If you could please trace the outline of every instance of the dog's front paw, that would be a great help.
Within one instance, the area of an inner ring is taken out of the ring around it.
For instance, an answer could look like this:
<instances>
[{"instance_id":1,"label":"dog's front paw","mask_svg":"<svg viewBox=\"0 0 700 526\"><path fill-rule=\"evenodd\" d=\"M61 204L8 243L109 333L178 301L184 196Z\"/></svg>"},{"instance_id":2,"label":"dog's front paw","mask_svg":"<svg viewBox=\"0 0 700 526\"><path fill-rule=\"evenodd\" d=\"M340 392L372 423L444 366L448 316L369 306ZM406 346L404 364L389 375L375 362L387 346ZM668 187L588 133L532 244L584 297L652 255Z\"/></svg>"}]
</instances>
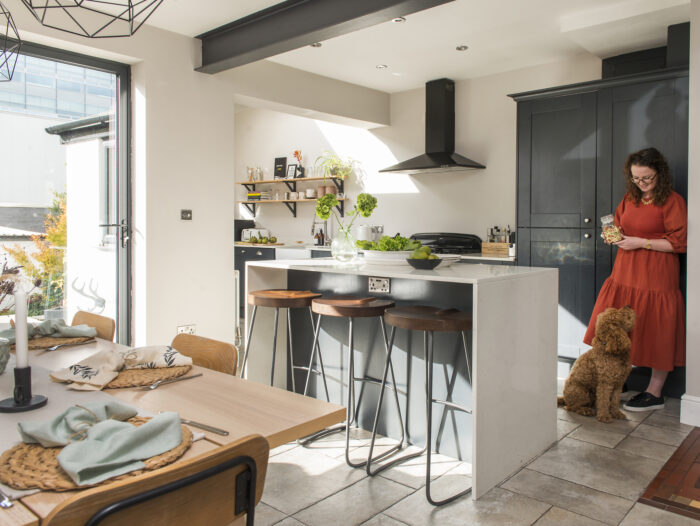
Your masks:
<instances>
[{"instance_id":1,"label":"dog's front paw","mask_svg":"<svg viewBox=\"0 0 700 526\"><path fill-rule=\"evenodd\" d=\"M627 418L627 416L622 412L618 410L612 413L612 417L616 419L626 420Z\"/></svg>"},{"instance_id":2,"label":"dog's front paw","mask_svg":"<svg viewBox=\"0 0 700 526\"><path fill-rule=\"evenodd\" d=\"M597 420L601 422L607 423L611 422L612 419L610 415L597 415Z\"/></svg>"}]
</instances>

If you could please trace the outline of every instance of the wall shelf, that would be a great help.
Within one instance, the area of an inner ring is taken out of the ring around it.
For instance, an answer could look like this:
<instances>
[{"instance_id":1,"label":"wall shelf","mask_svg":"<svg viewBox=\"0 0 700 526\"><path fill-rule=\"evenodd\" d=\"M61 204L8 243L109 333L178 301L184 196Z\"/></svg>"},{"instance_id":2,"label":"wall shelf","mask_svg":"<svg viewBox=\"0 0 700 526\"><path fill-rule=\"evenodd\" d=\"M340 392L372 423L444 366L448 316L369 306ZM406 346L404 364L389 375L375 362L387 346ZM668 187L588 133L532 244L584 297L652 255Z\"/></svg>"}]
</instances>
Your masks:
<instances>
[{"instance_id":1,"label":"wall shelf","mask_svg":"<svg viewBox=\"0 0 700 526\"><path fill-rule=\"evenodd\" d=\"M313 199L283 200L255 200L237 201L238 204L243 204L251 213L254 217L256 212L256 206L261 204L276 203L284 203L295 218L297 215L297 203L315 203L317 199ZM341 217L344 217L344 203L348 198L338 198L339 203L337 207L340 213ZM236 183L240 185L244 183Z\"/></svg>"},{"instance_id":2,"label":"wall shelf","mask_svg":"<svg viewBox=\"0 0 700 526\"><path fill-rule=\"evenodd\" d=\"M275 184L285 184L292 192L297 191L296 188L297 183L320 181L333 183L337 189L337 193L344 193L344 180L340 178L331 176L327 177L317 177L286 179L278 179L248 182L238 182L234 184L245 186L249 192L255 191L256 185Z\"/></svg>"}]
</instances>

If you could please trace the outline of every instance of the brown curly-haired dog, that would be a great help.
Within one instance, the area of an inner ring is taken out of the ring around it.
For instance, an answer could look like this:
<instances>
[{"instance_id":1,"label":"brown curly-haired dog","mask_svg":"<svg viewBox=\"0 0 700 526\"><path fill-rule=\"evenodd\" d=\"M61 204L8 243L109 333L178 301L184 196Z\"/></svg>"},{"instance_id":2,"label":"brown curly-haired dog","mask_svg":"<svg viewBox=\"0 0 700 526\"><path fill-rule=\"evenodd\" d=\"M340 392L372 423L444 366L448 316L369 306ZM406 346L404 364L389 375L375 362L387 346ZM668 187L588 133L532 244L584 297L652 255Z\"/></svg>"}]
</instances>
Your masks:
<instances>
[{"instance_id":1,"label":"brown curly-haired dog","mask_svg":"<svg viewBox=\"0 0 700 526\"><path fill-rule=\"evenodd\" d=\"M629 351L631 344L628 334L634 327L636 316L634 311L629 305L619 309L609 308L598 315L596 322L596 333L592 342L593 347L577 359L565 383L562 397L558 397L558 405L565 405L565 409L584 415L591 415L595 412L599 421L610 422L612 418L625 419L625 415L619 410L619 398L623 385L631 370Z\"/></svg>"}]
</instances>

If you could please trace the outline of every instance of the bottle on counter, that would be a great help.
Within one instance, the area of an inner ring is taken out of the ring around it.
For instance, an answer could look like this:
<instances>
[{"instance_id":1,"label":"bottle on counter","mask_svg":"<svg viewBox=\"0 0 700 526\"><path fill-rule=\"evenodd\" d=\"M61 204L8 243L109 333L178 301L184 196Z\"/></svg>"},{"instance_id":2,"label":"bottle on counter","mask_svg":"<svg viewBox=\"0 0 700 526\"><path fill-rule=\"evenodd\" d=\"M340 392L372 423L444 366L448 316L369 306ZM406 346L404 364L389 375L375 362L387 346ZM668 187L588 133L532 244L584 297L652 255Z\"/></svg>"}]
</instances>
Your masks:
<instances>
[{"instance_id":1,"label":"bottle on counter","mask_svg":"<svg viewBox=\"0 0 700 526\"><path fill-rule=\"evenodd\" d=\"M320 229L319 236L319 246L324 246L325 238L324 234L322 229Z\"/></svg>"},{"instance_id":2,"label":"bottle on counter","mask_svg":"<svg viewBox=\"0 0 700 526\"><path fill-rule=\"evenodd\" d=\"M316 233L314 237L314 245L317 246L319 245L320 238L319 233Z\"/></svg>"}]
</instances>

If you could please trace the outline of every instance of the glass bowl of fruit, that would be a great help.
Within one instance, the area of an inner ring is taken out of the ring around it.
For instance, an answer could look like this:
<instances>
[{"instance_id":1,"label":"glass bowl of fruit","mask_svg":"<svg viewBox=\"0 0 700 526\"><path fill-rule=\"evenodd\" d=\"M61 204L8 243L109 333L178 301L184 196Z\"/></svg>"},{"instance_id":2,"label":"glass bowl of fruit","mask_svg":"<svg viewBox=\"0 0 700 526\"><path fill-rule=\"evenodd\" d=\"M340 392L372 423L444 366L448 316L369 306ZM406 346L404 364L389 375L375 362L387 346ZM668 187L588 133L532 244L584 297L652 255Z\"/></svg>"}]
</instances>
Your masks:
<instances>
[{"instance_id":1,"label":"glass bowl of fruit","mask_svg":"<svg viewBox=\"0 0 700 526\"><path fill-rule=\"evenodd\" d=\"M431 270L438 266L443 261L435 254L433 254L431 248L427 246L422 246L415 249L411 255L407 258L407 262L413 267L417 269Z\"/></svg>"}]
</instances>

